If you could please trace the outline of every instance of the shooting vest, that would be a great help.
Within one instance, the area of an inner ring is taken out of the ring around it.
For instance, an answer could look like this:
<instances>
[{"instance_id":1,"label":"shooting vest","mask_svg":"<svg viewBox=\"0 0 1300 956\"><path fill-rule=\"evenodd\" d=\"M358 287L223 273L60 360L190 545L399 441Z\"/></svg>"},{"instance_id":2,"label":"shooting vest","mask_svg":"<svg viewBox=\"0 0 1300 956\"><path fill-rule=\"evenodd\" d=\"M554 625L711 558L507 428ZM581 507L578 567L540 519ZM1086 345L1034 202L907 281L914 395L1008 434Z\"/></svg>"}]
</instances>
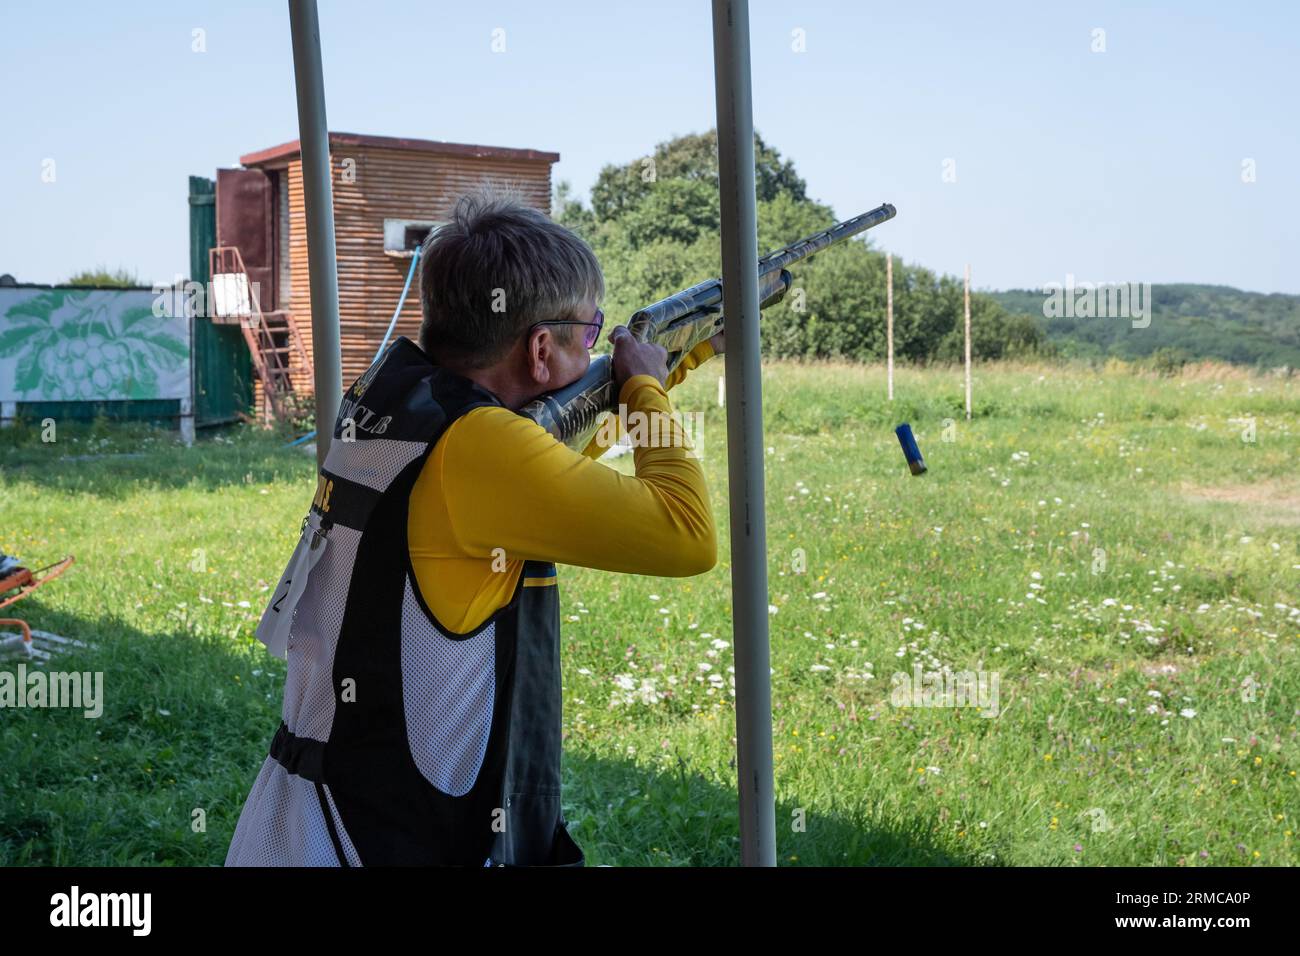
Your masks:
<instances>
[{"instance_id":1,"label":"shooting vest","mask_svg":"<svg viewBox=\"0 0 1300 956\"><path fill-rule=\"evenodd\" d=\"M483 387L436 366L412 341L400 336L346 392L299 546L266 608L258 635L288 660L282 721L239 819L226 865L427 865L584 866L584 855L567 831L561 808L561 691L558 593L555 564L528 560L510 601L476 629L462 635L441 626L422 597L409 558L407 534L408 498L422 467L446 427L472 409L501 402ZM341 440L350 419L356 439Z\"/></svg>"}]
</instances>

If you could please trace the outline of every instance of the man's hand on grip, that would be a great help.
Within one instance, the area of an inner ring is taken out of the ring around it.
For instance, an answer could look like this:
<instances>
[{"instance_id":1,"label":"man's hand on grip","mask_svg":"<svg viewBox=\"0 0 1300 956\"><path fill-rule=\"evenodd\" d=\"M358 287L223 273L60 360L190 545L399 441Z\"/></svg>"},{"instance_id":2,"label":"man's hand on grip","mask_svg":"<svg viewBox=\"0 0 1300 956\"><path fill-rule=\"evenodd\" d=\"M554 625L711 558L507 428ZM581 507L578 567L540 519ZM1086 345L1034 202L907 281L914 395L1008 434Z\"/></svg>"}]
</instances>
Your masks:
<instances>
[{"instance_id":1,"label":"man's hand on grip","mask_svg":"<svg viewBox=\"0 0 1300 956\"><path fill-rule=\"evenodd\" d=\"M613 375L616 395L620 393L625 382L634 375L643 374L651 375L663 385L668 375L666 362L668 353L664 347L652 342L641 342L632 335L626 326L617 326L611 332L610 337L613 344Z\"/></svg>"}]
</instances>

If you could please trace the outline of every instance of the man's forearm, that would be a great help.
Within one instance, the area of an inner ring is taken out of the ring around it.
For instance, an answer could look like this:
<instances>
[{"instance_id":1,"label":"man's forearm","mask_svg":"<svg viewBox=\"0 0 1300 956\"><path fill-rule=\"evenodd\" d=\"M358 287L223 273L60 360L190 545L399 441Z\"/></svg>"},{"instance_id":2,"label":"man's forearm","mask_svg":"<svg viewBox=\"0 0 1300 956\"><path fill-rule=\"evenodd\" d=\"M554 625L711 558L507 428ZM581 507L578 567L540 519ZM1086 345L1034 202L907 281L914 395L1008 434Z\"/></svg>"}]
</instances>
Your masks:
<instances>
[{"instance_id":1,"label":"man's forearm","mask_svg":"<svg viewBox=\"0 0 1300 956\"><path fill-rule=\"evenodd\" d=\"M655 377L641 374L626 381L619 398L629 413L649 422L651 440L635 444L636 476L624 475L568 448L531 421L495 416L491 410L475 411L453 426L443 465L442 482L453 532L460 550L470 556L541 560L607 570L665 576L687 576L701 573L716 564L716 528L702 469L673 413L667 395Z\"/></svg>"}]
</instances>

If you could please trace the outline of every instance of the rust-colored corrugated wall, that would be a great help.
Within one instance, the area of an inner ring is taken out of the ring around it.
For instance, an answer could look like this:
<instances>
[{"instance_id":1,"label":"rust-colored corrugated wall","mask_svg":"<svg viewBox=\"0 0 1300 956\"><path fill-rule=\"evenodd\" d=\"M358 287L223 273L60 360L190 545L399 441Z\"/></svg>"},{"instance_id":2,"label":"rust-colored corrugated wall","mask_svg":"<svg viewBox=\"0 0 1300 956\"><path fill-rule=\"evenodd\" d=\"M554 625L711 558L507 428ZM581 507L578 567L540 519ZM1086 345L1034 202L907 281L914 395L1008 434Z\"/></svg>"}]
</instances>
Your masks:
<instances>
[{"instance_id":1,"label":"rust-colored corrugated wall","mask_svg":"<svg viewBox=\"0 0 1300 956\"><path fill-rule=\"evenodd\" d=\"M496 150L484 147L457 147L462 153L441 153L428 148L376 145L364 138L331 133L331 156L339 287L339 309L344 389L370 365L392 318L410 265L410 258L387 255L384 246L384 220L445 221L456 199L486 178L516 185L530 205L550 213L551 167L558 155L524 150ZM288 186L290 308L310 356L312 350L309 277L300 155L282 155L244 157L244 164L286 170ZM417 275L393 334L416 339L421 318ZM294 386L310 388L310 367ZM473 155L471 151L502 155Z\"/></svg>"}]
</instances>

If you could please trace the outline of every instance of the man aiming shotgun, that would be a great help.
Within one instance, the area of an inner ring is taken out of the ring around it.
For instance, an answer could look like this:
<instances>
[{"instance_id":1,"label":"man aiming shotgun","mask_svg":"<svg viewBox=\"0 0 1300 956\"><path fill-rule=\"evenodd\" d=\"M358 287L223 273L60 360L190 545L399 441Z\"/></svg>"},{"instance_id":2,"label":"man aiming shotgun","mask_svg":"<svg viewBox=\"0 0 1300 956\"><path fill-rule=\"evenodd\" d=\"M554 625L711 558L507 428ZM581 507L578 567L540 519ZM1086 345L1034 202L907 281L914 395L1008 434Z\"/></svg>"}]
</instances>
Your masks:
<instances>
[{"instance_id":1,"label":"man aiming shotgun","mask_svg":"<svg viewBox=\"0 0 1300 956\"><path fill-rule=\"evenodd\" d=\"M584 855L564 827L560 788L561 696L557 563L657 576L690 576L716 564L716 528L702 471L671 413L666 391L724 347L721 333L701 342L669 376L665 348L613 329L613 374L619 402L631 413L659 415L667 440L634 448L635 477L623 475L595 461L609 447L593 440L580 454L516 411L540 395L568 385L586 373L602 324L603 277L591 249L571 232L509 197L486 195L462 198L448 224L430 237L422 254L420 344L400 337L345 394L302 541L268 607L258 634L288 660L282 721L235 830L226 865L584 865Z\"/></svg>"},{"instance_id":2,"label":"man aiming shotgun","mask_svg":"<svg viewBox=\"0 0 1300 956\"><path fill-rule=\"evenodd\" d=\"M300 541L264 612L257 636L289 662L281 723L235 830L226 865L585 865L560 811L561 689L556 563L659 576L690 576L716 564L716 530L702 471L672 411L666 392L724 347L718 280L699 284L643 309L611 334L614 356L589 357L603 324L603 278L593 253L577 236L512 198L487 194L464 198L422 251L420 344L400 336L345 393ZM894 216L888 204L766 256L759 264L764 305L779 300L791 282L785 267ZM596 462L613 438L596 432L598 415L616 404L627 420L653 418L650 442L634 442L635 476L624 476Z\"/></svg>"}]
</instances>

